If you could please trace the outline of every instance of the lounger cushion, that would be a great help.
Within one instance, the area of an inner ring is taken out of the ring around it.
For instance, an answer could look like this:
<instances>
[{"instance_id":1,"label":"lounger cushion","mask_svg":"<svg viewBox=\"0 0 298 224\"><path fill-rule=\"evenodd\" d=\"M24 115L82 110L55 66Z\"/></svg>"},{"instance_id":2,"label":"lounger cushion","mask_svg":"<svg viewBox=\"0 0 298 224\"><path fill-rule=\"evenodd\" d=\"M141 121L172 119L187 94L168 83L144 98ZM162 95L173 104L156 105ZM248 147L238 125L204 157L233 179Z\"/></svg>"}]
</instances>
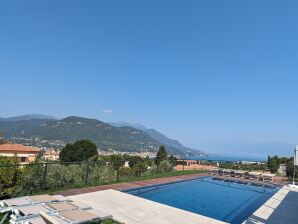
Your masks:
<instances>
[{"instance_id":1,"label":"lounger cushion","mask_svg":"<svg viewBox=\"0 0 298 224\"><path fill-rule=\"evenodd\" d=\"M61 202L59 203L52 203L48 205L48 206L54 210L58 211L62 211L71 210L77 209L79 208L75 205L71 203L65 202Z\"/></svg>"},{"instance_id":2,"label":"lounger cushion","mask_svg":"<svg viewBox=\"0 0 298 224\"><path fill-rule=\"evenodd\" d=\"M63 201L67 201L68 200L65 196L61 195L53 195L54 198L55 196L56 200Z\"/></svg>"},{"instance_id":3,"label":"lounger cushion","mask_svg":"<svg viewBox=\"0 0 298 224\"><path fill-rule=\"evenodd\" d=\"M50 210L45 208L44 206L40 205L30 205L26 206L18 207L19 212L23 214L24 216L31 215L35 215L39 214L40 211L47 212L51 211Z\"/></svg>"},{"instance_id":4,"label":"lounger cushion","mask_svg":"<svg viewBox=\"0 0 298 224\"><path fill-rule=\"evenodd\" d=\"M32 203L28 200L27 199L26 197L18 197L20 198L15 198L11 199L3 200L3 203L7 206L11 207L12 206L18 206L30 204Z\"/></svg>"},{"instance_id":5,"label":"lounger cushion","mask_svg":"<svg viewBox=\"0 0 298 224\"><path fill-rule=\"evenodd\" d=\"M95 214L85 210L72 210L68 211L63 211L59 213L59 214L67 219L77 222L82 222L95 220L100 218L99 216Z\"/></svg>"},{"instance_id":6,"label":"lounger cushion","mask_svg":"<svg viewBox=\"0 0 298 224\"><path fill-rule=\"evenodd\" d=\"M47 195L36 195L34 196L28 196L28 198L34 202L41 203L49 202L54 201L58 201L59 199L53 196Z\"/></svg>"},{"instance_id":7,"label":"lounger cushion","mask_svg":"<svg viewBox=\"0 0 298 224\"><path fill-rule=\"evenodd\" d=\"M40 212L40 216L46 224L68 224L68 222L59 217L54 215L54 216L48 214L43 212Z\"/></svg>"}]
</instances>

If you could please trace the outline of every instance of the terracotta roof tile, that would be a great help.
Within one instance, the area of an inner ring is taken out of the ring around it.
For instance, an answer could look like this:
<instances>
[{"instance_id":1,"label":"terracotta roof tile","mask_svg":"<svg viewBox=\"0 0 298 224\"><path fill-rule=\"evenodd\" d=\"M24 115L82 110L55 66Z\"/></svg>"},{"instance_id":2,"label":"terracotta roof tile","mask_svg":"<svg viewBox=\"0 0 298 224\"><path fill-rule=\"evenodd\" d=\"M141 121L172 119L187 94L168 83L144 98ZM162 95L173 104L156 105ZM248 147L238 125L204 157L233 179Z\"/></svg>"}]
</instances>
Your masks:
<instances>
[{"instance_id":1,"label":"terracotta roof tile","mask_svg":"<svg viewBox=\"0 0 298 224\"><path fill-rule=\"evenodd\" d=\"M0 144L0 153L3 152L21 153L27 152L28 153L37 153L40 151L37 149L32 147L26 146L19 144L7 143L3 143L5 144Z\"/></svg>"}]
</instances>

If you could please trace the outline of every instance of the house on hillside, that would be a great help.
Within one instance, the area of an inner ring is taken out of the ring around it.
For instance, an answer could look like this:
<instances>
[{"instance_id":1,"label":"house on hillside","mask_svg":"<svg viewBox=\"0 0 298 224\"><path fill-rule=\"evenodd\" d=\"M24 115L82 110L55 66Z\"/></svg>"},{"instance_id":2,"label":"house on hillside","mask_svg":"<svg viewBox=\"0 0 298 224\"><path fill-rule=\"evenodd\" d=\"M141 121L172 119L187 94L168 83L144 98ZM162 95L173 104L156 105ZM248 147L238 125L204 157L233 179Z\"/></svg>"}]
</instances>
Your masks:
<instances>
[{"instance_id":1,"label":"house on hillside","mask_svg":"<svg viewBox=\"0 0 298 224\"><path fill-rule=\"evenodd\" d=\"M53 149L48 149L50 150L46 150L43 154L43 158L47 160L55 161L59 160L59 157L60 151Z\"/></svg>"},{"instance_id":2,"label":"house on hillside","mask_svg":"<svg viewBox=\"0 0 298 224\"><path fill-rule=\"evenodd\" d=\"M9 143L0 144L0 156L8 157L12 157L16 155L19 160L20 163L23 164L27 164L34 161L39 152L39 150L35 148L26 146L20 144L16 144L12 143L9 142Z\"/></svg>"}]
</instances>

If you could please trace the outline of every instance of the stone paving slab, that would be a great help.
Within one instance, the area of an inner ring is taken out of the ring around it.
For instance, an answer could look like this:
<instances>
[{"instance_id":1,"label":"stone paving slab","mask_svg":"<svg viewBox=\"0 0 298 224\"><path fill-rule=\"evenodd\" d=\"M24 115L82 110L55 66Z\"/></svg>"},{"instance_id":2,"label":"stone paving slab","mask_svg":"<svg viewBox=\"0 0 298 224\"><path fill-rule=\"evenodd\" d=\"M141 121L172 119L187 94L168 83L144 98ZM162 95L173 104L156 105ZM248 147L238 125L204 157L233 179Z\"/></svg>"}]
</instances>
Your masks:
<instances>
[{"instance_id":1,"label":"stone paving slab","mask_svg":"<svg viewBox=\"0 0 298 224\"><path fill-rule=\"evenodd\" d=\"M127 224L226 224L224 222L176 208L155 202L118 191L110 189L112 190L106 190L82 194L78 195L70 196L68 198L75 201L86 203L94 208L113 215L113 219L116 221Z\"/></svg>"}]
</instances>

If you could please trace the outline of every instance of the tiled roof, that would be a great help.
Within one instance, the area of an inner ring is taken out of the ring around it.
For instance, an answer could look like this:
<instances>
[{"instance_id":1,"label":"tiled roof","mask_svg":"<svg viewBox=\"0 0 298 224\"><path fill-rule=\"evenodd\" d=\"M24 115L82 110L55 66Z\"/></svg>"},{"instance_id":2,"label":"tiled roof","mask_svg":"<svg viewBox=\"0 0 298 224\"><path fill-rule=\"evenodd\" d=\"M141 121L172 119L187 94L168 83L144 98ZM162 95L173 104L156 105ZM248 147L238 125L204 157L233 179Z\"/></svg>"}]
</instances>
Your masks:
<instances>
[{"instance_id":1,"label":"tiled roof","mask_svg":"<svg viewBox=\"0 0 298 224\"><path fill-rule=\"evenodd\" d=\"M16 153L37 153L40 151L37 149L32 147L26 146L19 144L7 143L3 143L5 144L0 144L0 153L3 152L9 153L7 152Z\"/></svg>"}]
</instances>

